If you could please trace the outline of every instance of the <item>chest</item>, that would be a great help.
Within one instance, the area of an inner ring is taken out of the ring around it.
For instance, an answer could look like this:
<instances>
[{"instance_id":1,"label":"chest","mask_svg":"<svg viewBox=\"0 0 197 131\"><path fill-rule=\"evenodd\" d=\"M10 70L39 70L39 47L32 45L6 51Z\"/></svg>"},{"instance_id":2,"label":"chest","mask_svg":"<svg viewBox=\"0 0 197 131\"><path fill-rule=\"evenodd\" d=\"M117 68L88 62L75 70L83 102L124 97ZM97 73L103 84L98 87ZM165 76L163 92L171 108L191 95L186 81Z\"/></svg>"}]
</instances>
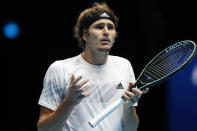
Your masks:
<instances>
[{"instance_id":1,"label":"chest","mask_svg":"<svg viewBox=\"0 0 197 131\"><path fill-rule=\"evenodd\" d=\"M116 67L112 67L110 68L103 69L99 70L93 70L89 69L83 70L79 69L75 72L76 76L80 76L79 75L83 76L83 79L89 79L89 82L86 84L90 85L90 88L83 93L85 93L90 91L91 93L91 95L83 100L82 102L95 103L99 102L103 103L107 103L115 100L121 97L125 90L127 90L130 78L129 77L129 72L125 69L120 69Z\"/></svg>"}]
</instances>

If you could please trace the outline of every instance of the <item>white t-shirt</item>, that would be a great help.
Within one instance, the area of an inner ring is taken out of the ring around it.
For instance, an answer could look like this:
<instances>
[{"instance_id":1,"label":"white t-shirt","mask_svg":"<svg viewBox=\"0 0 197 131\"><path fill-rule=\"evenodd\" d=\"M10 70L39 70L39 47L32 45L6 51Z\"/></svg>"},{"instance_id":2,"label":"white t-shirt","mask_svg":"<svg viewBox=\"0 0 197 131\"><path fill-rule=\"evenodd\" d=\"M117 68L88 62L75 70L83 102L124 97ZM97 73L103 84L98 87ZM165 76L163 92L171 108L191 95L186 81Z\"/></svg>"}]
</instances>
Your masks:
<instances>
[{"instance_id":1,"label":"white t-shirt","mask_svg":"<svg viewBox=\"0 0 197 131\"><path fill-rule=\"evenodd\" d=\"M135 78L132 67L129 61L123 58L117 56L113 56L109 55L106 64L99 66L92 65L88 63L79 55L74 57L63 60L56 61L50 66L46 73L43 83L43 88L38 104L45 107L55 110L65 97L68 89L72 74L75 74L75 77L78 77L79 75L83 76L82 80L89 79L87 84L91 86L87 91L91 90L91 95L85 98L77 105L74 108L66 122L63 131L122 131L122 108L119 108L116 110L101 122L93 129L88 123L88 121L105 108L116 100L121 97L124 92L128 89L129 82L135 82Z\"/></svg>"}]
</instances>

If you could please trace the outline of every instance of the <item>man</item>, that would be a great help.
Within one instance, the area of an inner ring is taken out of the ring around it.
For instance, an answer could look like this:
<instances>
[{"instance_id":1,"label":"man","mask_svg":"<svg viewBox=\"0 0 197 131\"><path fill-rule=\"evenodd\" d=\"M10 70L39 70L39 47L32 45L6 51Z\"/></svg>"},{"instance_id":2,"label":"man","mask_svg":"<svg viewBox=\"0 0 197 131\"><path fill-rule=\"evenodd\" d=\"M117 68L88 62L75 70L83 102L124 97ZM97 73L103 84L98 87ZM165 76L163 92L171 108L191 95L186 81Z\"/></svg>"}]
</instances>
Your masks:
<instances>
[{"instance_id":1,"label":"man","mask_svg":"<svg viewBox=\"0 0 197 131\"><path fill-rule=\"evenodd\" d=\"M142 94L148 91L141 91L136 88L132 88L132 91L129 91L135 79L132 67L129 61L121 57L108 55L115 41L117 34L116 29L118 20L112 10L108 7L106 3L98 4L100 3L95 3L92 7L85 10L79 16L75 29L75 37L79 40L80 46L83 50L80 55L67 59L54 62L49 68L45 76L43 84L43 90L40 97L39 102L41 106L40 117L37 125L39 131L123 131L136 131L139 122L135 107ZM95 128L91 128L88 124L88 120L92 119L94 116L116 100L121 97L122 96L127 100L123 106L115 111L108 117L101 122Z\"/></svg>"}]
</instances>

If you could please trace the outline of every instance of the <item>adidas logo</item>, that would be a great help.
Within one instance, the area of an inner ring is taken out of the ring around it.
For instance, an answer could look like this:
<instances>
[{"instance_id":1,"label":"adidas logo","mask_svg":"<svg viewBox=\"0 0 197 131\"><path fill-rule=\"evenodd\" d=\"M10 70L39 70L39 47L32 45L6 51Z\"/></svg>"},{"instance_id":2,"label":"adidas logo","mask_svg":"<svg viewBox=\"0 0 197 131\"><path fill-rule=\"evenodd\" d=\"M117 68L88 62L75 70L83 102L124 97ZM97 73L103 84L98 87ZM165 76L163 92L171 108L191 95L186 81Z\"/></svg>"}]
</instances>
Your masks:
<instances>
[{"instance_id":1,"label":"adidas logo","mask_svg":"<svg viewBox=\"0 0 197 131\"><path fill-rule=\"evenodd\" d=\"M124 89L124 88L121 83L119 83L116 88L117 89Z\"/></svg>"},{"instance_id":2,"label":"adidas logo","mask_svg":"<svg viewBox=\"0 0 197 131\"><path fill-rule=\"evenodd\" d=\"M101 14L100 17L111 17L106 13L105 12Z\"/></svg>"}]
</instances>

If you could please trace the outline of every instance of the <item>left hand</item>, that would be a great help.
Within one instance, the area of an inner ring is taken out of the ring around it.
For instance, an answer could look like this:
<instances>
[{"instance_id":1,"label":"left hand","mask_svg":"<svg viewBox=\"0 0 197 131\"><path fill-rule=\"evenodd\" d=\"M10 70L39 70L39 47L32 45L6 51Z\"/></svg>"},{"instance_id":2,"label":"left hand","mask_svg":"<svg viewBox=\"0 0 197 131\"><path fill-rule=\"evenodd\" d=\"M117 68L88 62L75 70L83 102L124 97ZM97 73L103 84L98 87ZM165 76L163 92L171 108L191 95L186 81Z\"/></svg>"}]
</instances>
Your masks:
<instances>
[{"instance_id":1,"label":"left hand","mask_svg":"<svg viewBox=\"0 0 197 131\"><path fill-rule=\"evenodd\" d=\"M148 88L147 88L143 90L142 91L137 88L132 88L133 84L134 83L129 83L129 85L128 90L124 92L123 96L126 101L126 104L132 105L137 102L138 102L142 95L143 94L147 93L149 90ZM130 90L131 88L131 92Z\"/></svg>"}]
</instances>

